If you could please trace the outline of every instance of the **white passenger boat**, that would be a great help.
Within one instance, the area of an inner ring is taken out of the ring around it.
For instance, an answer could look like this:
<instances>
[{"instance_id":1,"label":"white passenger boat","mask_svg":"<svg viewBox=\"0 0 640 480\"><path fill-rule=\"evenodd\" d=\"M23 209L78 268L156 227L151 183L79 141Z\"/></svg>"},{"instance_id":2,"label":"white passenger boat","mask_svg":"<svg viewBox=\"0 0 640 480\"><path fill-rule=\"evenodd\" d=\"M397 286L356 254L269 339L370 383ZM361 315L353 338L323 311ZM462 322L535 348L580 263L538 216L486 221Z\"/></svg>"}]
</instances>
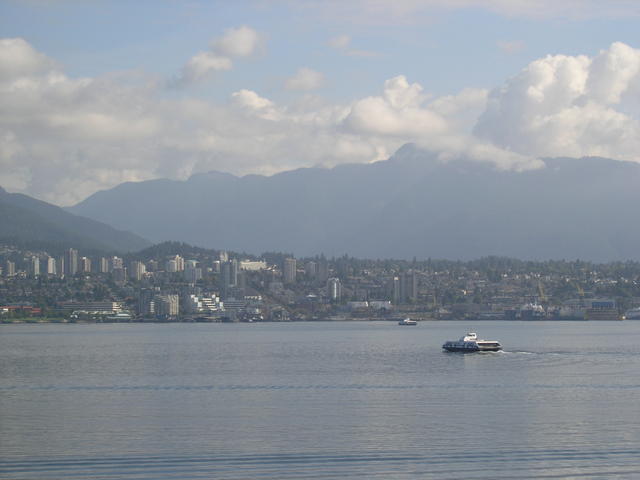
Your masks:
<instances>
[{"instance_id":1,"label":"white passenger boat","mask_svg":"<svg viewBox=\"0 0 640 480\"><path fill-rule=\"evenodd\" d=\"M404 326L415 326L417 325L417 321L409 318L406 318L398 322L399 325Z\"/></svg>"},{"instance_id":2,"label":"white passenger boat","mask_svg":"<svg viewBox=\"0 0 640 480\"><path fill-rule=\"evenodd\" d=\"M494 351L502 350L502 346L499 342L491 340L484 340L478 339L476 333L470 332L456 341L448 341L443 344L442 348L448 351L455 352L471 352Z\"/></svg>"},{"instance_id":3,"label":"white passenger boat","mask_svg":"<svg viewBox=\"0 0 640 480\"><path fill-rule=\"evenodd\" d=\"M626 311L624 314L624 318L628 320L640 320L640 307L636 307Z\"/></svg>"}]
</instances>

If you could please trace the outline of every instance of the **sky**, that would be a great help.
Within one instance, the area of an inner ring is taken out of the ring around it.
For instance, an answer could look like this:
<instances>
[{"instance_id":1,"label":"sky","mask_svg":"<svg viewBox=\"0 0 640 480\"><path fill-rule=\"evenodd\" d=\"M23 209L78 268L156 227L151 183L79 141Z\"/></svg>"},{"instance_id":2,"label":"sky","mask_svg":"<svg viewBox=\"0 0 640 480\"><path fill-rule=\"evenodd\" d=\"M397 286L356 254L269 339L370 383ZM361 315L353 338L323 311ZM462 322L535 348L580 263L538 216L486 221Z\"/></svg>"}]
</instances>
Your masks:
<instances>
[{"instance_id":1,"label":"sky","mask_svg":"<svg viewBox=\"0 0 640 480\"><path fill-rule=\"evenodd\" d=\"M461 157L494 164L496 168L521 170L544 168L540 158L559 156L598 156L640 162L640 2L633 0L359 0L152 1L0 0L0 185L8 191L24 193L63 206L72 205L98 191L126 182L162 178L185 179L196 173L217 170L240 175L252 173L269 175L294 168L385 160L407 141L437 153L443 161Z\"/></svg>"}]
</instances>

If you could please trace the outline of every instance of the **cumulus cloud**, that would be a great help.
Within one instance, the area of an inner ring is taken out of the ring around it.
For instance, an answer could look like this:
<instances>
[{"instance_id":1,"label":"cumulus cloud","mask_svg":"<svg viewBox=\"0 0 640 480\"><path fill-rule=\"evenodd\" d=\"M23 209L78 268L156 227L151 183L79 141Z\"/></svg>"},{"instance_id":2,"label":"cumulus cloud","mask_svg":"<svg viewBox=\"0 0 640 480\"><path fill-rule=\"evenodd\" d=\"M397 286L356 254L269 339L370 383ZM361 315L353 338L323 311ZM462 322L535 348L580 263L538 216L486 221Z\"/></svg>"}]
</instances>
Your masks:
<instances>
[{"instance_id":1,"label":"cumulus cloud","mask_svg":"<svg viewBox=\"0 0 640 480\"><path fill-rule=\"evenodd\" d=\"M309 91L321 88L325 82L325 78L323 74L306 67L303 67L298 70L295 75L289 78L285 81L285 88L289 90Z\"/></svg>"},{"instance_id":2,"label":"cumulus cloud","mask_svg":"<svg viewBox=\"0 0 640 480\"><path fill-rule=\"evenodd\" d=\"M444 118L431 109L421 107L426 98L422 92L422 88L418 83L409 84L405 76L397 76L385 82L382 96L365 98L354 103L350 113L344 124L353 131L382 135L389 135L405 137L409 136L413 137L429 133L440 134L444 132L447 126Z\"/></svg>"},{"instance_id":3,"label":"cumulus cloud","mask_svg":"<svg viewBox=\"0 0 640 480\"><path fill-rule=\"evenodd\" d=\"M202 81L214 73L233 69L232 58L245 57L252 55L262 47L262 39L258 32L247 26L243 26L226 30L223 36L211 41L210 50L199 52L188 60L177 77L170 82L170 87L183 86Z\"/></svg>"},{"instance_id":4,"label":"cumulus cloud","mask_svg":"<svg viewBox=\"0 0 640 480\"><path fill-rule=\"evenodd\" d=\"M502 86L490 93L486 110L480 117L474 131L480 137L509 150L539 156L578 156L597 155L636 161L640 160L640 127L636 113L620 109L623 98L628 95L630 105L638 104L640 88L640 51L618 42L594 57L557 55L536 60Z\"/></svg>"},{"instance_id":5,"label":"cumulus cloud","mask_svg":"<svg viewBox=\"0 0 640 480\"><path fill-rule=\"evenodd\" d=\"M331 166L348 162L370 162L386 158L408 141L438 153L442 162L462 157L495 164L498 168L523 170L542 166L537 156L598 155L637 160L640 132L637 109L640 105L639 51L617 42L594 57L554 55L537 60L494 91L469 88L452 95L433 97L424 86L401 75L386 80L379 94L335 104L314 95L305 95L289 105L280 104L255 91L239 88L225 104L182 96L167 96L160 86L144 77L132 77L125 74L73 79L53 62L24 41L0 42L0 185L11 191L21 191L58 204L70 205L95 192L121 183L161 177L183 179L195 172L217 169L237 174L256 173L271 174L282 170L315 165Z\"/></svg>"},{"instance_id":6,"label":"cumulus cloud","mask_svg":"<svg viewBox=\"0 0 640 480\"><path fill-rule=\"evenodd\" d=\"M226 57L218 56L211 52L200 52L191 58L183 68L181 78L183 82L190 83L203 79L212 72L230 70L232 67L232 61Z\"/></svg>"},{"instance_id":7,"label":"cumulus cloud","mask_svg":"<svg viewBox=\"0 0 640 480\"><path fill-rule=\"evenodd\" d=\"M0 79L8 79L23 75L35 74L41 72L51 69L55 67L55 63L46 56L36 51L31 45L21 38L8 38L4 39L0 39Z\"/></svg>"},{"instance_id":8,"label":"cumulus cloud","mask_svg":"<svg viewBox=\"0 0 640 480\"><path fill-rule=\"evenodd\" d=\"M246 57L255 53L261 46L262 41L260 35L253 29L247 26L240 26L242 27L228 29L222 37L211 41L211 50L219 54L230 57Z\"/></svg>"}]
</instances>

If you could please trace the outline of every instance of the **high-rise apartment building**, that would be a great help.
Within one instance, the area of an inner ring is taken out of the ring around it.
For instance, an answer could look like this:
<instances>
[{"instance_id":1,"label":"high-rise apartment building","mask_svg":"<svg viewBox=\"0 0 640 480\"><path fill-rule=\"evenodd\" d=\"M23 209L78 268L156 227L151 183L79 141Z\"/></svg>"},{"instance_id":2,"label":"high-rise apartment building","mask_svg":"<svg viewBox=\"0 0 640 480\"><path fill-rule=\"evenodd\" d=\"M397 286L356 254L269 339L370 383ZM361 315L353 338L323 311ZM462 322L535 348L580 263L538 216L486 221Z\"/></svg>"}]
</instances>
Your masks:
<instances>
[{"instance_id":1,"label":"high-rise apartment building","mask_svg":"<svg viewBox=\"0 0 640 480\"><path fill-rule=\"evenodd\" d=\"M82 273L90 273L92 270L92 263L90 258L86 257L82 257L80 261L80 265Z\"/></svg>"},{"instance_id":2,"label":"high-rise apartment building","mask_svg":"<svg viewBox=\"0 0 640 480\"><path fill-rule=\"evenodd\" d=\"M190 283L196 283L197 281L202 279L202 268L189 264L185 268L183 275L185 280Z\"/></svg>"},{"instance_id":3,"label":"high-rise apartment building","mask_svg":"<svg viewBox=\"0 0 640 480\"><path fill-rule=\"evenodd\" d=\"M35 256L30 257L29 266L29 275L32 277L36 277L40 275L40 261L39 257Z\"/></svg>"},{"instance_id":4,"label":"high-rise apartment building","mask_svg":"<svg viewBox=\"0 0 640 480\"><path fill-rule=\"evenodd\" d=\"M329 275L329 269L328 262L323 258L317 263L317 279L318 283L323 284L328 281Z\"/></svg>"},{"instance_id":5,"label":"high-rise apartment building","mask_svg":"<svg viewBox=\"0 0 640 480\"><path fill-rule=\"evenodd\" d=\"M185 267L185 263L184 258L179 255L174 255L176 256L169 260L171 261L175 261L175 270L176 272L180 272L184 271Z\"/></svg>"},{"instance_id":6,"label":"high-rise apartment building","mask_svg":"<svg viewBox=\"0 0 640 480\"><path fill-rule=\"evenodd\" d=\"M393 278L391 287L392 293L392 303L397 304L416 303L418 296L418 281L416 271L409 270L411 271L401 273L399 276Z\"/></svg>"},{"instance_id":7,"label":"high-rise apartment building","mask_svg":"<svg viewBox=\"0 0 640 480\"><path fill-rule=\"evenodd\" d=\"M165 266L165 271L169 273L174 273L178 271L177 268L177 263L175 259L168 259Z\"/></svg>"},{"instance_id":8,"label":"high-rise apartment building","mask_svg":"<svg viewBox=\"0 0 640 480\"><path fill-rule=\"evenodd\" d=\"M283 274L284 278L283 279L285 284L291 284L296 282L296 258L284 258Z\"/></svg>"},{"instance_id":9,"label":"high-rise apartment building","mask_svg":"<svg viewBox=\"0 0 640 480\"><path fill-rule=\"evenodd\" d=\"M116 269L124 269L124 262L122 258L115 256L113 256L110 260L110 271L112 271Z\"/></svg>"},{"instance_id":10,"label":"high-rise apartment building","mask_svg":"<svg viewBox=\"0 0 640 480\"><path fill-rule=\"evenodd\" d=\"M56 258L56 272L59 277L63 277L65 274L66 269L65 268L65 260L64 256L63 256Z\"/></svg>"},{"instance_id":11,"label":"high-rise apartment building","mask_svg":"<svg viewBox=\"0 0 640 480\"><path fill-rule=\"evenodd\" d=\"M48 257L46 263L47 267L46 265L47 274L50 275L56 275L57 272L56 267L56 260L52 257Z\"/></svg>"},{"instance_id":12,"label":"high-rise apartment building","mask_svg":"<svg viewBox=\"0 0 640 480\"><path fill-rule=\"evenodd\" d=\"M15 263L9 260L6 261L5 275L6 277L13 276L16 274Z\"/></svg>"},{"instance_id":13,"label":"high-rise apartment building","mask_svg":"<svg viewBox=\"0 0 640 480\"><path fill-rule=\"evenodd\" d=\"M144 263L140 261L132 261L129 270L129 274L130 278L140 282L146 272L146 268Z\"/></svg>"},{"instance_id":14,"label":"high-rise apartment building","mask_svg":"<svg viewBox=\"0 0 640 480\"><path fill-rule=\"evenodd\" d=\"M342 293L342 285L340 279L336 278L330 278L327 282L327 294L331 302L335 303L339 303L341 301Z\"/></svg>"},{"instance_id":15,"label":"high-rise apartment building","mask_svg":"<svg viewBox=\"0 0 640 480\"><path fill-rule=\"evenodd\" d=\"M305 274L309 279L313 279L317 277L317 273L318 271L317 267L317 263L313 261L308 261L305 265Z\"/></svg>"},{"instance_id":16,"label":"high-rise apartment building","mask_svg":"<svg viewBox=\"0 0 640 480\"><path fill-rule=\"evenodd\" d=\"M109 271L109 262L107 258L103 257L101 257L99 261L98 269L99 273L108 273Z\"/></svg>"},{"instance_id":17,"label":"high-rise apartment building","mask_svg":"<svg viewBox=\"0 0 640 480\"><path fill-rule=\"evenodd\" d=\"M159 289L153 288L141 289L138 301L138 313L143 316L152 316L156 313L154 297L159 293Z\"/></svg>"},{"instance_id":18,"label":"high-rise apartment building","mask_svg":"<svg viewBox=\"0 0 640 480\"><path fill-rule=\"evenodd\" d=\"M156 295L154 298L154 304L155 310L157 315L164 316L177 316L179 313L179 296L174 294L170 295Z\"/></svg>"},{"instance_id":19,"label":"high-rise apartment building","mask_svg":"<svg viewBox=\"0 0 640 480\"><path fill-rule=\"evenodd\" d=\"M70 248L65 255L65 274L71 276L75 275L79 269L79 258L77 249Z\"/></svg>"}]
</instances>

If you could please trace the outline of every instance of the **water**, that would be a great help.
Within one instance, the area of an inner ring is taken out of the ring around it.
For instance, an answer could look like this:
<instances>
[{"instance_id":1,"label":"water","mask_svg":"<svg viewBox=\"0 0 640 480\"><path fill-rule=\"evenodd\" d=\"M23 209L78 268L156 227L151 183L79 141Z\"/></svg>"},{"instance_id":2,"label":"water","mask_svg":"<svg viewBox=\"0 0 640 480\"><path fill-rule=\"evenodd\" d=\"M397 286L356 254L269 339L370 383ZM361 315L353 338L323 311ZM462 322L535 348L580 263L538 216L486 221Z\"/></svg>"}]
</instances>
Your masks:
<instances>
[{"instance_id":1,"label":"water","mask_svg":"<svg viewBox=\"0 0 640 480\"><path fill-rule=\"evenodd\" d=\"M233 324L0 325L0 479L195 479L378 478L385 479L446 478L640 478L640 322L424 322L413 328L386 322ZM471 328L482 337L502 341L506 351L501 353L459 354L442 352L442 341L457 338Z\"/></svg>"}]
</instances>

